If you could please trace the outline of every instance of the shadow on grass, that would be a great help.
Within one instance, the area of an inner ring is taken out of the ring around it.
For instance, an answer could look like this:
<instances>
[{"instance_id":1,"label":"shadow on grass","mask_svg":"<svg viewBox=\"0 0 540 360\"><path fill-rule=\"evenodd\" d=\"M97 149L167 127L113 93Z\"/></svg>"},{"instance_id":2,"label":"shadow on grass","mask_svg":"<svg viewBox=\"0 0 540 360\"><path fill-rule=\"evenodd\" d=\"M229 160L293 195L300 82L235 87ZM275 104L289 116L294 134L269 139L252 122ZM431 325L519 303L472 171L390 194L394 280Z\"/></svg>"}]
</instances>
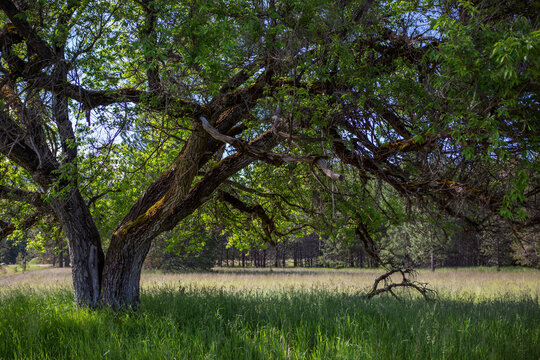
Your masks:
<instances>
[{"instance_id":1,"label":"shadow on grass","mask_svg":"<svg viewBox=\"0 0 540 360\"><path fill-rule=\"evenodd\" d=\"M363 358L386 359L392 358L415 359L438 358L464 359L500 358L525 359L538 358L540 351L538 344L540 311L537 299L507 299L478 303L445 299L429 302L419 299L396 300L386 297L369 300L357 296L319 290L230 293L222 289L177 289L164 287L146 291L142 296L141 309L137 312L116 313L107 309L95 310L74 308L70 291L65 289L39 293L27 290L0 295L0 358L18 358L95 359L99 358L138 359L190 358L247 359L308 358L330 359L341 358L359 359Z\"/></svg>"}]
</instances>

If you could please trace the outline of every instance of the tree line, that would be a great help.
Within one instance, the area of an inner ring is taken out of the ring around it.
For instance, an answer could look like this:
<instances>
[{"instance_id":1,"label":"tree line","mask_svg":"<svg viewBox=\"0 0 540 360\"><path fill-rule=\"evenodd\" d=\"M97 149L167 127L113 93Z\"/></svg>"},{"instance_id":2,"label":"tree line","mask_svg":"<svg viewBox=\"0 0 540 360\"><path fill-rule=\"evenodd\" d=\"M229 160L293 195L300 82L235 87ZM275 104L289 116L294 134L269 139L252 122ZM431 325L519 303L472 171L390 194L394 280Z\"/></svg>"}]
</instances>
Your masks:
<instances>
[{"instance_id":1,"label":"tree line","mask_svg":"<svg viewBox=\"0 0 540 360\"><path fill-rule=\"evenodd\" d=\"M227 236L207 235L204 247L196 250L166 251L167 240L156 241L150 250L143 268L173 271L210 270L215 267L264 268L309 267L342 268L376 268L381 265L366 253L361 241L347 242L325 238L313 233L309 235L284 239L274 246L252 246L247 249L240 249L230 245ZM502 266L525 266L538 267L540 263L537 249L512 240L511 234L497 233L482 233L457 229L445 239L437 239L434 245L432 240L421 239L421 243L416 243L412 236L419 234L418 226L412 227L404 226L389 236L399 247L406 243L413 266L434 269L441 267L493 266L498 268ZM67 245L62 248L47 247L42 251L28 250L26 241L10 241L5 239L0 242L0 263L13 264L37 258L43 263L50 264L54 267L69 267L69 256Z\"/></svg>"}]
</instances>

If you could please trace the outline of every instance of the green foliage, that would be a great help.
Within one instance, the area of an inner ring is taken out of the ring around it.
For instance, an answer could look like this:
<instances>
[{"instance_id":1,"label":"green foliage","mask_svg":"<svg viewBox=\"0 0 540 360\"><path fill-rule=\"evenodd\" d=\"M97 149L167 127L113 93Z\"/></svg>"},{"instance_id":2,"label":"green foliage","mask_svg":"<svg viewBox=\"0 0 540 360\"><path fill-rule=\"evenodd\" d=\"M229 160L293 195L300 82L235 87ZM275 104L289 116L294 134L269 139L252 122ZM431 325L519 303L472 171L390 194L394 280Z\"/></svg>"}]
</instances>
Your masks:
<instances>
[{"instance_id":1,"label":"green foliage","mask_svg":"<svg viewBox=\"0 0 540 360\"><path fill-rule=\"evenodd\" d=\"M428 218L422 219L420 218L415 221L408 222L395 226L390 227L381 241L381 255L386 262L416 266L426 266L430 264L431 256L434 255L434 261L438 262L445 257L452 244L450 240L455 232L459 227L455 224L447 222L441 219L437 222L432 221Z\"/></svg>"},{"instance_id":2,"label":"green foliage","mask_svg":"<svg viewBox=\"0 0 540 360\"><path fill-rule=\"evenodd\" d=\"M433 86L446 95L445 123L466 160L484 163L496 168L501 162L507 165L498 172L509 171L512 184L492 184L492 189L502 186L501 190L505 193L499 211L504 218L521 219L528 216L522 206L524 199L524 191L528 186L527 177L536 172L539 147L537 112L537 95L531 82L540 76L539 56L540 46L540 37L535 23L521 15L490 22L484 20L494 15L475 7L471 2L461 4L469 13L469 22L460 22L450 15L444 15L431 21L432 29L440 32L443 42L431 55L441 65L441 76L434 79Z\"/></svg>"},{"instance_id":3,"label":"green foliage","mask_svg":"<svg viewBox=\"0 0 540 360\"><path fill-rule=\"evenodd\" d=\"M23 242L16 242L12 240L6 239L0 239L0 263L11 264L16 263L19 253L26 252L26 244Z\"/></svg>"},{"instance_id":4,"label":"green foliage","mask_svg":"<svg viewBox=\"0 0 540 360\"><path fill-rule=\"evenodd\" d=\"M154 242L154 248L149 255L146 261L147 267L164 270L169 272L191 270L211 270L215 265L219 256L218 249L225 240L219 233L205 233L203 228L198 231L189 232L182 229L183 231L174 231L163 235Z\"/></svg>"},{"instance_id":5,"label":"green foliage","mask_svg":"<svg viewBox=\"0 0 540 360\"><path fill-rule=\"evenodd\" d=\"M203 234L218 233L228 237L229 245L244 250L316 232L339 251L358 242L359 226L387 252L383 256L404 258L403 249L409 247L418 259L435 246L430 239L441 234L438 224L407 224L415 198L430 209L469 219L503 218L510 223L535 219L526 195L538 188L540 141L537 80L540 76L540 34L537 20L520 2L432 1L332 2L320 0L263 2L250 0L181 2L170 0L155 0L147 3L114 1L53 1L40 1L18 16L31 22L36 34L51 45L65 48L70 83L91 91L105 89L112 95L119 88L147 91L149 72L159 73L167 106L158 107L161 97L149 90L140 103L120 102L89 110L87 104L69 99L69 110L76 137L59 144L59 129L52 116L52 98L48 89L23 93L25 103L40 102L39 112L48 137L46 142L61 166L50 175L55 178L48 188L38 187L28 172L5 157L0 158L0 184L39 193L47 203L68 197L75 188L81 191L104 240L108 238L146 188L167 169L172 170L198 116L180 110L181 99L191 100L203 108L220 97L223 85L243 68L249 74L239 89L247 89L263 71L274 70L263 96L241 116L242 139L250 141L272 126L269 120L278 106L288 122L289 137L271 151L301 156L311 154L326 158L332 169L346 178L338 183L324 177L315 165L306 163L275 166L255 161L221 186L204 205L168 235L169 251L200 253L209 239ZM60 241L59 230L43 218L31 232L19 228L34 208L19 202L13 206L3 198L0 202L0 220L9 220L18 228L9 239L24 239L36 250ZM218 191L227 191L250 206L260 205L273 224L270 232L262 218L233 208L223 202ZM33 55L24 43L16 43L11 50L18 59L31 62ZM360 165L345 164L336 151L335 137ZM61 147L79 151L75 161L64 162ZM3 107L23 129L24 119L2 102ZM20 92L27 87L22 75L13 76ZM222 159L212 158L200 171L204 173ZM148 10L155 16L155 32L151 27ZM357 19L366 3L372 6ZM398 233L408 233L404 245ZM2 65L12 70L6 59ZM236 152L228 146L225 153ZM8 23L2 12L2 24Z\"/></svg>"}]
</instances>

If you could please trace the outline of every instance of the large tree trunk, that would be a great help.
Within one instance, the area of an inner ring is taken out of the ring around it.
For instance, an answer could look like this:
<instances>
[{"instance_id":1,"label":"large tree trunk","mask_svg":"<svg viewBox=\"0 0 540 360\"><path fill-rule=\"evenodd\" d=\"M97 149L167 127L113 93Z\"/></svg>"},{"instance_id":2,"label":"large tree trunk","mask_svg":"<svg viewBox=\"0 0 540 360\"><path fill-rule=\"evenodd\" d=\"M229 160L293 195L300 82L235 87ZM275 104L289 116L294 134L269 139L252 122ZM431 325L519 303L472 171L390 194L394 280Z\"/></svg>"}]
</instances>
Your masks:
<instances>
[{"instance_id":1,"label":"large tree trunk","mask_svg":"<svg viewBox=\"0 0 540 360\"><path fill-rule=\"evenodd\" d=\"M110 306L116 309L127 307L135 309L138 307L140 291L140 279L142 267L151 245L151 239L146 239L143 237L137 238L136 236L119 239L117 235L114 235L107 253L107 256L103 274L102 290L100 302L104 305Z\"/></svg>"},{"instance_id":2,"label":"large tree trunk","mask_svg":"<svg viewBox=\"0 0 540 360\"><path fill-rule=\"evenodd\" d=\"M241 153L232 155L218 163L193 185L193 181L198 171L208 139L198 123L194 123L194 128L191 136L175 164L175 171L165 173L151 185L122 221L113 234L107 253L103 274L101 297L100 303L116 308L130 307L137 308L139 303L139 293L141 268L154 238L163 232L172 230L177 224L207 201L209 197L222 182L254 161L254 157ZM278 143L279 139L271 130L249 143L261 150L269 150Z\"/></svg>"},{"instance_id":3,"label":"large tree trunk","mask_svg":"<svg viewBox=\"0 0 540 360\"><path fill-rule=\"evenodd\" d=\"M101 247L100 236L91 216L90 212L78 190L74 190L66 200L57 199L52 202L52 206L57 216L68 239L68 242L74 289L75 298L75 302L80 305L95 306L98 300L101 286L101 277L104 261L104 254Z\"/></svg>"},{"instance_id":4,"label":"large tree trunk","mask_svg":"<svg viewBox=\"0 0 540 360\"><path fill-rule=\"evenodd\" d=\"M139 284L142 265L151 245L152 240L161 233L172 229L176 223L200 206L206 199L196 197L183 217L175 208L185 200L194 179L199 169L199 163L204 155L208 137L199 123L194 122L191 135L187 143L176 160L172 170L165 171L145 192L117 227L112 237L107 253L103 274L102 290L100 303L116 308L127 307L137 308L139 300ZM209 188L211 193L220 182ZM176 213L178 220L170 218Z\"/></svg>"}]
</instances>

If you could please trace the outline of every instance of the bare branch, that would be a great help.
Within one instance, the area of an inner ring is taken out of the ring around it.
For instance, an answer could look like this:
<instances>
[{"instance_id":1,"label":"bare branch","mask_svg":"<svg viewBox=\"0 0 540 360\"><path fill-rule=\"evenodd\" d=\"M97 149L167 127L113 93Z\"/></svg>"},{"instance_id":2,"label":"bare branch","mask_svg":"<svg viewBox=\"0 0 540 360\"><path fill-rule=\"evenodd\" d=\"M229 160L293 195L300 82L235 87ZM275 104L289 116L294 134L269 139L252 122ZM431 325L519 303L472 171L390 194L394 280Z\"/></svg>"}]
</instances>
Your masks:
<instances>
[{"instance_id":1,"label":"bare branch","mask_svg":"<svg viewBox=\"0 0 540 360\"><path fill-rule=\"evenodd\" d=\"M344 176L340 174L338 174L334 172L328 167L328 162L324 159L319 157L315 162L319 167L321 170L325 175L333 180L337 180L341 181L344 180Z\"/></svg>"}]
</instances>

